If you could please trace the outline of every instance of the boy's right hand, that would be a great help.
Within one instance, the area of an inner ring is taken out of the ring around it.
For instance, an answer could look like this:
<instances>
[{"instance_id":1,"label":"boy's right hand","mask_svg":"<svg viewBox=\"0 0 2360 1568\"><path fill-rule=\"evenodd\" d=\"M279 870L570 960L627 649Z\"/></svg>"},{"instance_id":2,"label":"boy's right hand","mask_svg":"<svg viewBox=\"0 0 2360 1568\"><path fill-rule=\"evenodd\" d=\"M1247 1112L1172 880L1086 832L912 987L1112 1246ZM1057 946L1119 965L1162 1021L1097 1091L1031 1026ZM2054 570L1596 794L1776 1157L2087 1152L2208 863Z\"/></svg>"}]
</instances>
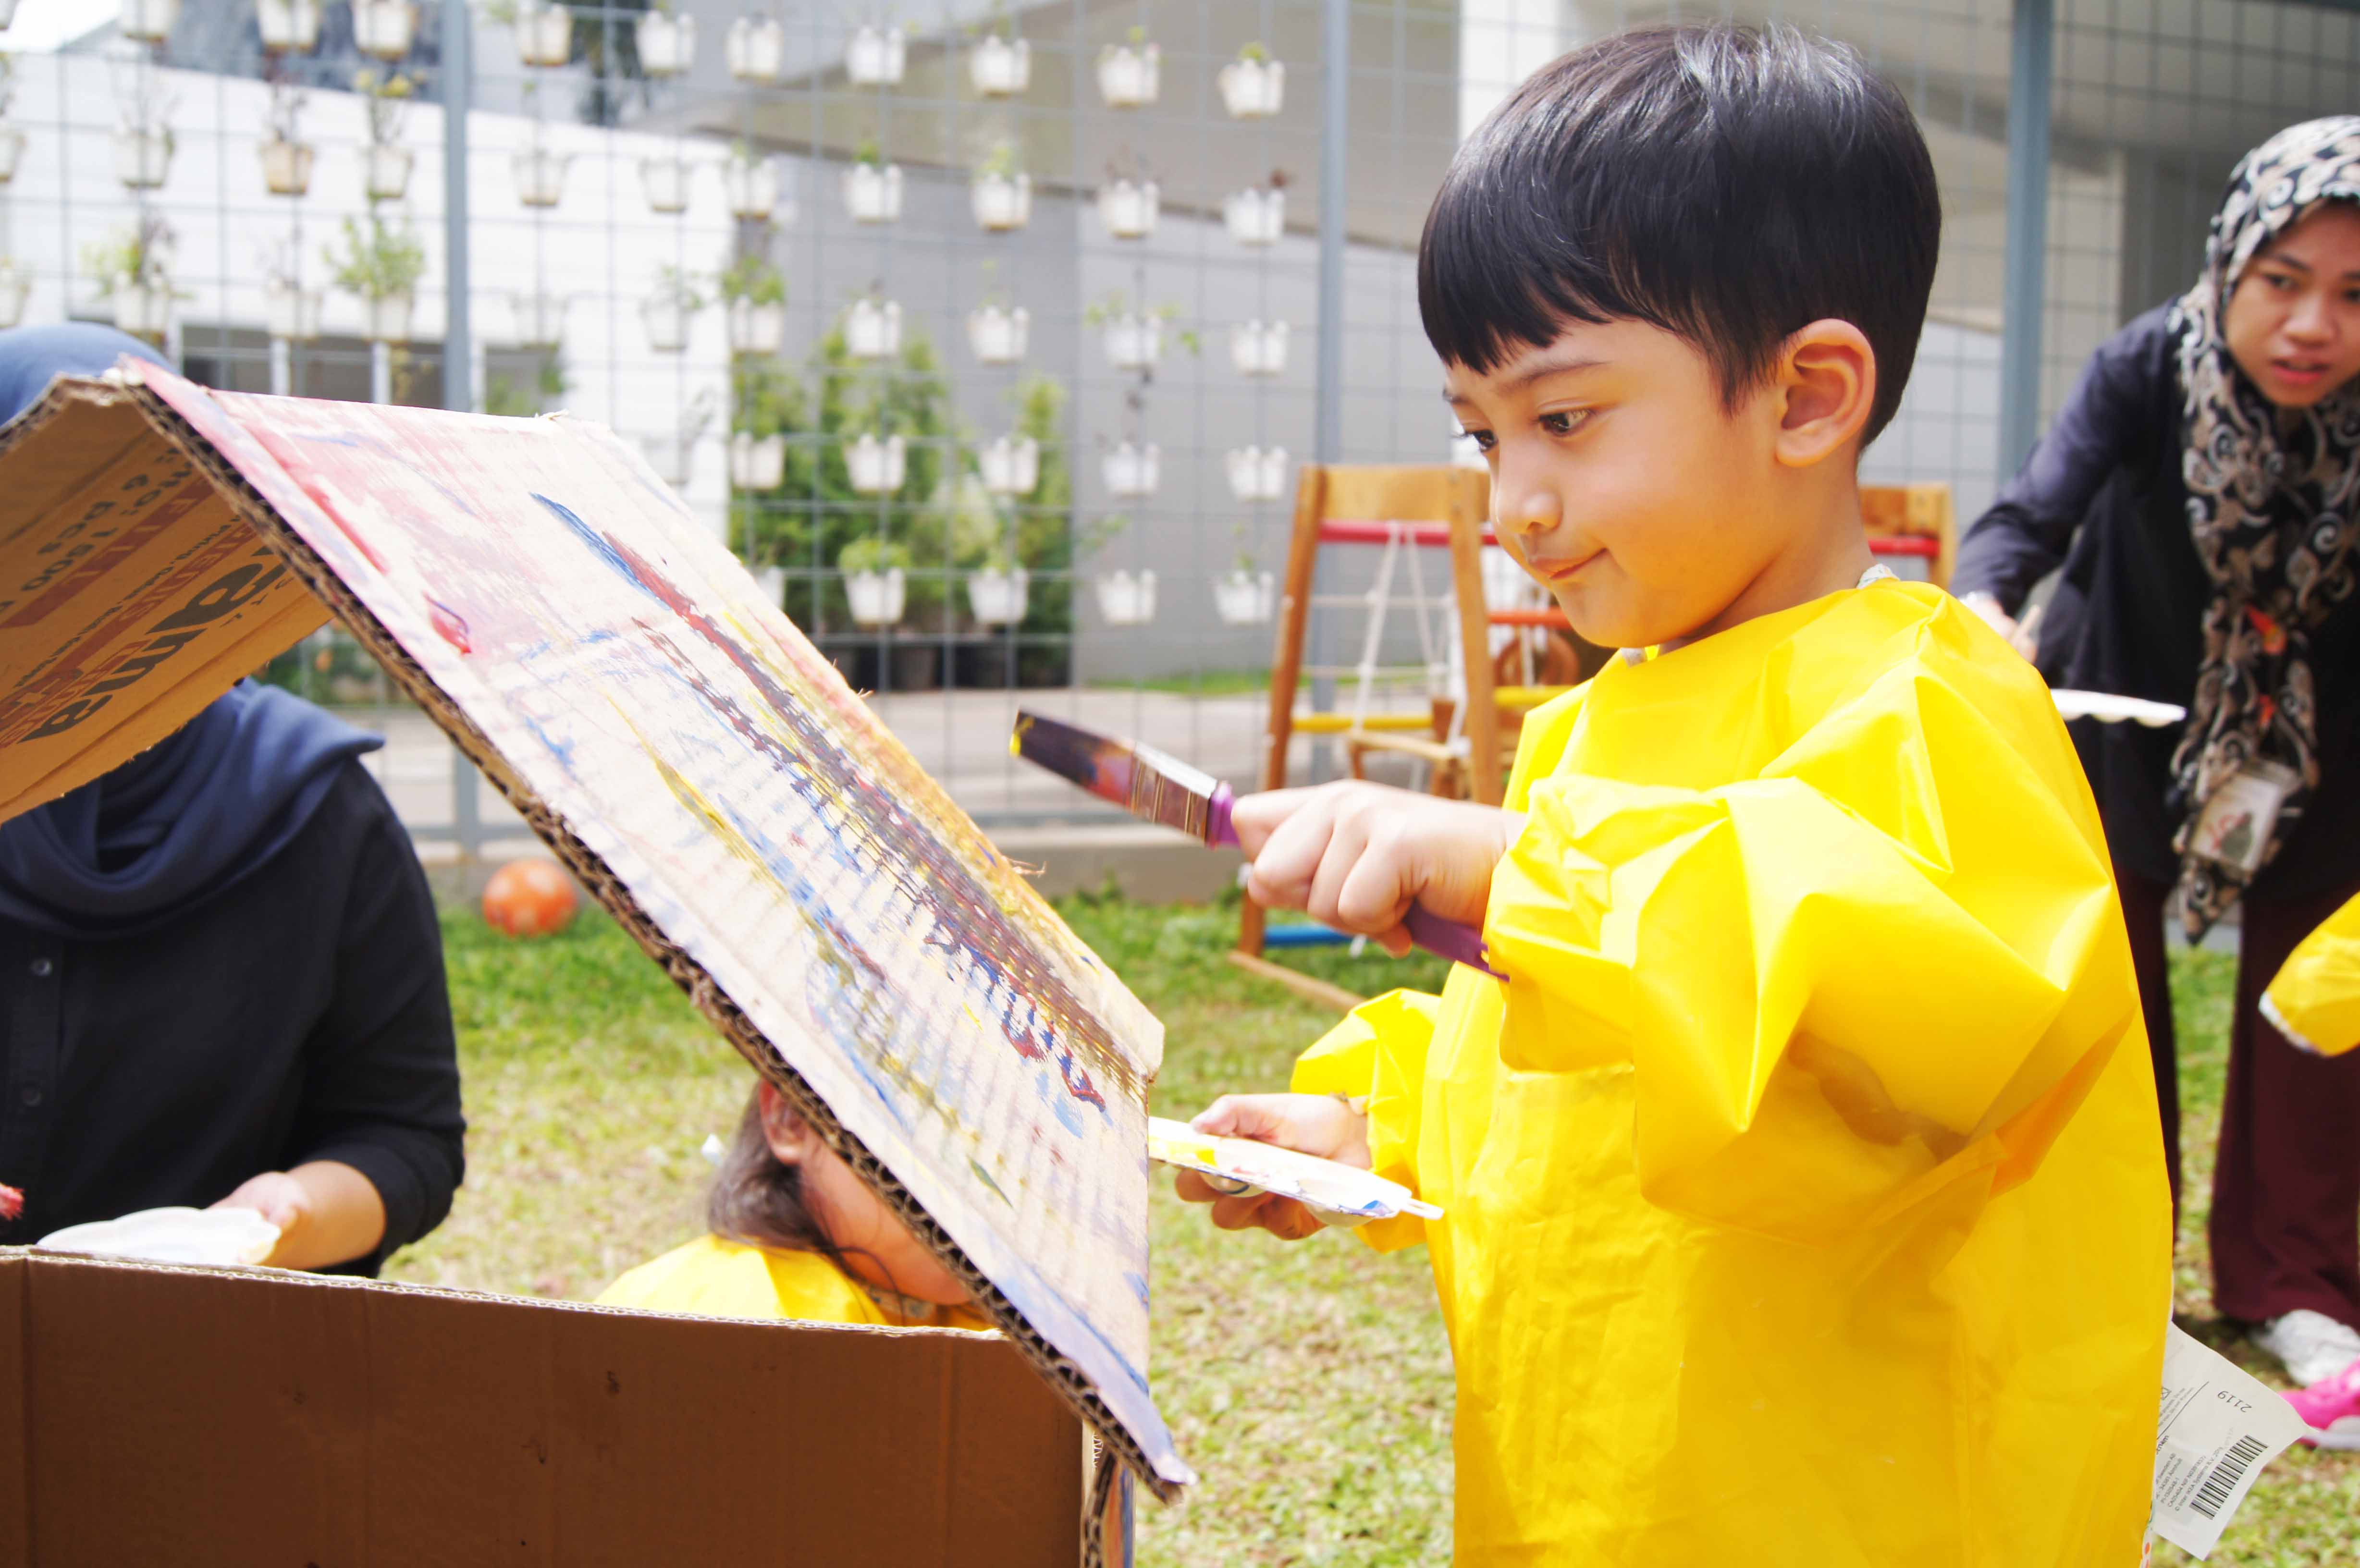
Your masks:
<instances>
[{"instance_id":1,"label":"boy's right hand","mask_svg":"<svg viewBox=\"0 0 2360 1568\"><path fill-rule=\"evenodd\" d=\"M1291 1094L1224 1095L1190 1121L1193 1129L1208 1135L1249 1138L1365 1170L1371 1168L1367 1116L1338 1096ZM1285 1240L1300 1240L1322 1229L1322 1222L1303 1203L1256 1189L1229 1194L1199 1172L1184 1170L1177 1174L1175 1192L1185 1202L1211 1203L1213 1224L1228 1231L1261 1227Z\"/></svg>"}]
</instances>

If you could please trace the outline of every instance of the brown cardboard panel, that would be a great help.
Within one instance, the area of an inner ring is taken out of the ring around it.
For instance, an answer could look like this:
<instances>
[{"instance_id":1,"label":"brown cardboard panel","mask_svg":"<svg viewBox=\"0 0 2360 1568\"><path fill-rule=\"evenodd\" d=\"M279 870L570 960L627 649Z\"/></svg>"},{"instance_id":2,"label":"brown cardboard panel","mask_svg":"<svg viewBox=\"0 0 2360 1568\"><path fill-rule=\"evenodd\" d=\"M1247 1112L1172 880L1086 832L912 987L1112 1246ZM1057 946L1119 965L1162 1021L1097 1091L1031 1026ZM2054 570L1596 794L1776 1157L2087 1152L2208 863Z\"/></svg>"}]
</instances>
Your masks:
<instances>
[{"instance_id":1,"label":"brown cardboard panel","mask_svg":"<svg viewBox=\"0 0 2360 1568\"><path fill-rule=\"evenodd\" d=\"M235 682L325 622L327 613L190 459L153 428L127 395L81 387L72 394L60 387L12 427L0 453L0 821L49 799L122 762L181 725Z\"/></svg>"},{"instance_id":2,"label":"brown cardboard panel","mask_svg":"<svg viewBox=\"0 0 2360 1568\"><path fill-rule=\"evenodd\" d=\"M0 1564L12 1568L30 1562L29 1479L27 1449L27 1361L21 1350L25 1343L25 1305L28 1286L27 1271L0 1263Z\"/></svg>"},{"instance_id":3,"label":"brown cardboard panel","mask_svg":"<svg viewBox=\"0 0 2360 1568\"><path fill-rule=\"evenodd\" d=\"M26 1508L31 1563L417 1564L879 1563L1023 1568L1080 1561L1082 1426L1010 1343L996 1336L677 1318L283 1273L148 1266L0 1250L0 1363L21 1391Z\"/></svg>"},{"instance_id":4,"label":"brown cardboard panel","mask_svg":"<svg viewBox=\"0 0 2360 1568\"><path fill-rule=\"evenodd\" d=\"M142 408L221 490L755 1067L786 1094L1136 1472L1166 1498L1191 1476L1153 1405L1146 1377L1144 1077L1160 1056L1161 1027L1070 932L745 574L610 432L570 420L521 421L204 392L137 365ZM1093 1107L1072 1121L1050 1108L1062 1096ZM996 953L1011 941L1021 962L1017 984ZM535 486L579 500L595 524Z\"/></svg>"}]
</instances>

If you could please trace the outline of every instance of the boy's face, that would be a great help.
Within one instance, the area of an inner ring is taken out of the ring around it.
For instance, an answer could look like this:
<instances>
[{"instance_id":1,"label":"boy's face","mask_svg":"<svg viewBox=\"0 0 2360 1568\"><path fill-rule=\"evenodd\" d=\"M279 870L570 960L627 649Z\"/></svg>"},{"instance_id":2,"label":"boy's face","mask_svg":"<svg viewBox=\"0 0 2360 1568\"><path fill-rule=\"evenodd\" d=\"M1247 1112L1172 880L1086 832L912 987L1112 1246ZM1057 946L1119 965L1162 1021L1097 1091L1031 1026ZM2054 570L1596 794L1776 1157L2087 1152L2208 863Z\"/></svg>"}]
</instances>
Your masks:
<instances>
[{"instance_id":1,"label":"boy's face","mask_svg":"<svg viewBox=\"0 0 2360 1568\"><path fill-rule=\"evenodd\" d=\"M1619 321L1601 324L1568 323L1546 347L1525 349L1486 375L1456 363L1447 366L1446 396L1464 428L1484 451L1493 477L1492 517L1500 542L1552 593L1581 637L1603 647L1644 648L1711 631L1777 560L1788 536L1770 495L1777 473L1783 400L1768 384L1748 390L1732 408L1724 406L1713 367L1687 340L1646 323Z\"/></svg>"}]
</instances>

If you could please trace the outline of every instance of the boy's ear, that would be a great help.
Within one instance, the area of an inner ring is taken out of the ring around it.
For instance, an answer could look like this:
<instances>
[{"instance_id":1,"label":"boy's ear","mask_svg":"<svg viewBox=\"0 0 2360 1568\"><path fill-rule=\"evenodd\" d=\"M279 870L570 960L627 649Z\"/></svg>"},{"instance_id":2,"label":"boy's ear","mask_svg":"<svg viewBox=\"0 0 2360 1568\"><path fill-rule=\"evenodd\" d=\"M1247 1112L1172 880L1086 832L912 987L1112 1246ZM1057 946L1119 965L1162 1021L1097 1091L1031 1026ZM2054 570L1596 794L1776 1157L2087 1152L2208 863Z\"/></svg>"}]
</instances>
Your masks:
<instances>
[{"instance_id":1,"label":"boy's ear","mask_svg":"<svg viewBox=\"0 0 2360 1568\"><path fill-rule=\"evenodd\" d=\"M1837 452L1857 438L1871 417L1877 389L1874 350L1858 326L1839 319L1824 319L1807 325L1786 340L1771 380L1779 398L1780 419L1774 447L1780 463L1797 468L1814 465Z\"/></svg>"},{"instance_id":2,"label":"boy's ear","mask_svg":"<svg viewBox=\"0 0 2360 1568\"><path fill-rule=\"evenodd\" d=\"M819 1144L818 1136L772 1083L763 1079L757 1088L765 1140L774 1157L783 1164L800 1167Z\"/></svg>"}]
</instances>

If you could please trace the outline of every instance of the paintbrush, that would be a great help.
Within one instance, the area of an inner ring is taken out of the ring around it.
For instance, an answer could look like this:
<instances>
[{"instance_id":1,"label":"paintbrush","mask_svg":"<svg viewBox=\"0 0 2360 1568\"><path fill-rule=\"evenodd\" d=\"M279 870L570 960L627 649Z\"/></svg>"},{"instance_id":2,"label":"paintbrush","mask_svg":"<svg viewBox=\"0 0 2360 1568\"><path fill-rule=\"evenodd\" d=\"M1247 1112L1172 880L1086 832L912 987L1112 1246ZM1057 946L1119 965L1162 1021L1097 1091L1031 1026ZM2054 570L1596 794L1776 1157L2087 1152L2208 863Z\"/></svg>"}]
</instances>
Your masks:
<instances>
[{"instance_id":1,"label":"paintbrush","mask_svg":"<svg viewBox=\"0 0 2360 1568\"><path fill-rule=\"evenodd\" d=\"M1011 754L1027 759L1143 819L1177 829L1214 847L1239 844L1231 818L1235 797L1228 784L1156 748L1107 735L1020 709L1011 744ZM1403 922L1415 945L1502 979L1486 962L1480 931L1474 926L1445 920L1413 903Z\"/></svg>"}]
</instances>

